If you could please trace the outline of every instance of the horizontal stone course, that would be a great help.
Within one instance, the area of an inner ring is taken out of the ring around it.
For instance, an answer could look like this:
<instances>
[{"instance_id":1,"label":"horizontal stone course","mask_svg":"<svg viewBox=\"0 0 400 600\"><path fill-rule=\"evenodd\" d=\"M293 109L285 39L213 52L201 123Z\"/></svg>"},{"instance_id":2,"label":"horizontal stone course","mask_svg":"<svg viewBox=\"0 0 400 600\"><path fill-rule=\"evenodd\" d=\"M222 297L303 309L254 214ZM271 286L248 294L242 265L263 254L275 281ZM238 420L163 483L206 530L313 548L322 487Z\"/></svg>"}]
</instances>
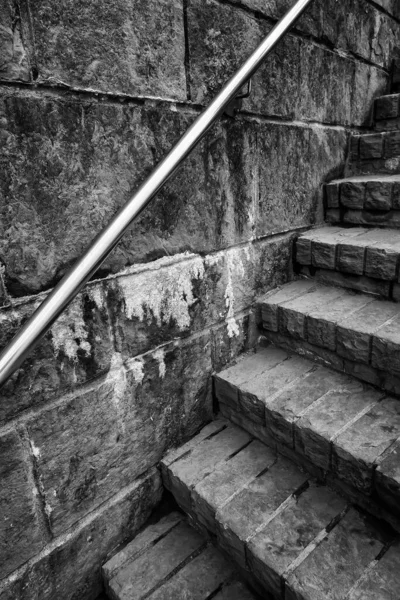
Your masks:
<instances>
[{"instance_id":1,"label":"horizontal stone course","mask_svg":"<svg viewBox=\"0 0 400 600\"><path fill-rule=\"evenodd\" d=\"M327 487L315 483L308 475L279 454L274 461L267 459L267 466L258 474L248 472L248 480L238 464L248 464L245 456L252 446L261 459L260 469L267 451L259 442L253 442L233 455L227 450L224 461L211 469L193 489L191 474L203 469L203 461L213 454L212 448L225 430L216 431L223 421L216 422L214 433L209 429L191 442L191 447L202 448L203 452L194 454L184 446L163 463L163 480L179 503L183 485L192 499L190 510L192 517L212 532L217 530L218 542L239 565L246 568L268 594L280 600L288 597L300 600L319 597L312 590L323 589L328 598L337 598L332 592L338 584L342 598L347 596L370 572L371 563L378 569L397 564L397 546L393 546L392 555L388 555L387 563L380 563L390 542L394 539L394 534L355 509L348 506L345 500ZM187 475L177 487L174 474L180 470L179 461L184 461ZM391 568L391 577L394 582L399 581L399 573ZM203 519L205 505L212 522ZM237 363L243 365L242 373L249 358ZM240 440L240 429L235 428Z\"/></svg>"},{"instance_id":2,"label":"horizontal stone course","mask_svg":"<svg viewBox=\"0 0 400 600\"><path fill-rule=\"evenodd\" d=\"M334 53L306 39L289 35L282 40L275 51L254 76L252 94L244 104L244 109L256 114L347 125L367 124L370 120L370 107L374 98L385 91L386 74L374 67L358 61L353 62L338 53ZM190 85L192 101L203 103L208 102L249 55L249 48L254 48L271 29L271 25L231 6L212 1L205 4L199 0L191 0L188 5L188 31L190 66ZM327 102L325 89L329 89L332 102ZM337 13L337 7L332 7L333 14ZM346 101L352 93L352 102ZM241 44L236 43L237 39L243 40Z\"/></svg>"},{"instance_id":3,"label":"horizontal stone course","mask_svg":"<svg viewBox=\"0 0 400 600\"><path fill-rule=\"evenodd\" d=\"M300 235L296 243L296 260L302 265L316 267L320 269L336 271L352 275L361 276L384 282L398 282L398 266L400 254L400 234L397 230L379 229L323 227Z\"/></svg>"}]
</instances>

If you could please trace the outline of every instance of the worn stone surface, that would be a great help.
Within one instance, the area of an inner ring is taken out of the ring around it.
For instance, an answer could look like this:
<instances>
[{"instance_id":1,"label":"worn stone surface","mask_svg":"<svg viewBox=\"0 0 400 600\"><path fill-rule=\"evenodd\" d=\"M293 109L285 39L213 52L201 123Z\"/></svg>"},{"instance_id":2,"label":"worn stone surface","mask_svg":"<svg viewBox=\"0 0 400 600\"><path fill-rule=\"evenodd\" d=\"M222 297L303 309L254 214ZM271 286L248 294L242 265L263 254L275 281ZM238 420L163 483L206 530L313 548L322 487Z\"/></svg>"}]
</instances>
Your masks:
<instances>
[{"instance_id":1,"label":"worn stone surface","mask_svg":"<svg viewBox=\"0 0 400 600\"><path fill-rule=\"evenodd\" d=\"M162 490L160 477L157 470L153 470L140 478L127 489L119 491L113 501L105 503L99 511L95 511L67 536L58 539L51 545L47 547L45 553L26 565L23 569L0 584L0 593L2 600L52 600L56 598L62 600L73 600L80 598L95 600L103 588L100 571L100 566L121 542L131 539L137 531L148 519L152 511L161 500Z\"/></svg>"},{"instance_id":2,"label":"worn stone surface","mask_svg":"<svg viewBox=\"0 0 400 600\"><path fill-rule=\"evenodd\" d=\"M352 52L377 64L390 66L391 50L397 46L396 41L398 34L398 24L392 19L383 13L377 11L376 8L360 0L350 0L345 6L338 4L333 0L317 0L310 5L305 13L296 24L296 29L319 39L327 40L333 46L341 50ZM236 4L245 6L274 19L280 19L292 6L290 0L279 1L275 0L233 0ZM382 0L376 4L392 4L384 7L391 14L398 17L399 11L396 5L396 0ZM376 36L371 44L372 30Z\"/></svg>"},{"instance_id":3,"label":"worn stone surface","mask_svg":"<svg viewBox=\"0 0 400 600\"><path fill-rule=\"evenodd\" d=\"M316 289L316 284L309 280L301 280L299 281L292 282L281 288L273 291L265 296L260 298L259 303L261 307L261 317L264 328L273 331L278 331L279 327L279 307L286 302L288 302L293 299L299 298Z\"/></svg>"},{"instance_id":4,"label":"worn stone surface","mask_svg":"<svg viewBox=\"0 0 400 600\"><path fill-rule=\"evenodd\" d=\"M186 347L167 347L127 364L117 363L105 382L73 398L62 405L46 410L28 423L29 436L33 445L51 527L58 534L115 493L115 487L126 485L159 461L167 449L183 438L192 436L211 416L210 375L210 350L208 340L200 338Z\"/></svg>"},{"instance_id":5,"label":"worn stone surface","mask_svg":"<svg viewBox=\"0 0 400 600\"><path fill-rule=\"evenodd\" d=\"M164 484L174 495L178 503L186 512L190 512L192 507L191 491L196 485L219 465L223 466L229 459L231 455L237 453L251 441L251 436L243 430L233 426L229 423L214 436L203 439L198 445L190 447L190 451L186 452L168 467L167 474L165 467L163 468Z\"/></svg>"},{"instance_id":6,"label":"worn stone surface","mask_svg":"<svg viewBox=\"0 0 400 600\"><path fill-rule=\"evenodd\" d=\"M358 135L354 137L358 142L358 153L356 150L351 156L347 168L348 175L357 174L372 174L376 173L383 174L398 174L400 167L400 131L392 130L394 131L381 132L370 134Z\"/></svg>"},{"instance_id":7,"label":"worn stone surface","mask_svg":"<svg viewBox=\"0 0 400 600\"><path fill-rule=\"evenodd\" d=\"M268 590L280 598L281 590L281 577L285 574L292 563L298 558L301 553L314 539L323 530L343 511L346 505L345 501L325 487L314 486L313 484L274 518L249 542L247 550L248 563L252 571Z\"/></svg>"},{"instance_id":8,"label":"worn stone surface","mask_svg":"<svg viewBox=\"0 0 400 600\"><path fill-rule=\"evenodd\" d=\"M389 507L392 512L399 513L400 479L400 459L399 461L400 445L398 441L389 449L389 454L381 459L375 471L374 482L374 488L380 500Z\"/></svg>"},{"instance_id":9,"label":"worn stone surface","mask_svg":"<svg viewBox=\"0 0 400 600\"><path fill-rule=\"evenodd\" d=\"M170 97L180 99L186 99L186 86L184 64L185 45L184 40L183 9L181 0L153 2L139 0L118 3L98 2L87 2L83 5L77 0L69 0L60 7L47 0L41 0L31 5L31 11L35 41L35 60L38 73L37 81L58 85L65 84L73 87L93 89L116 93Z\"/></svg>"},{"instance_id":10,"label":"worn stone surface","mask_svg":"<svg viewBox=\"0 0 400 600\"><path fill-rule=\"evenodd\" d=\"M17 81L27 82L31 80L31 76L29 51L26 47L26 37L29 35L28 28L27 16L24 3L14 2L3 0L0 3L0 54L1 58L0 69L0 80Z\"/></svg>"},{"instance_id":11,"label":"worn stone surface","mask_svg":"<svg viewBox=\"0 0 400 600\"><path fill-rule=\"evenodd\" d=\"M376 120L384 120L394 118L400 116L400 94L393 94L391 95L387 95L376 99L375 104L375 116L374 114Z\"/></svg>"},{"instance_id":12,"label":"worn stone surface","mask_svg":"<svg viewBox=\"0 0 400 600\"><path fill-rule=\"evenodd\" d=\"M290 462L283 458L279 458L276 463L268 471L252 481L221 509L216 514L218 536L219 542L240 565L245 566L245 545L248 540L257 533L257 529L269 522L278 508L307 481L307 476Z\"/></svg>"},{"instance_id":13,"label":"worn stone surface","mask_svg":"<svg viewBox=\"0 0 400 600\"><path fill-rule=\"evenodd\" d=\"M46 532L42 532L34 496L38 493L31 473L30 458L24 450L21 440L15 431L11 431L0 436L0 477L1 481L0 494L0 553L1 557L0 572L0 580L6 576L41 550L46 541Z\"/></svg>"},{"instance_id":14,"label":"worn stone surface","mask_svg":"<svg viewBox=\"0 0 400 600\"><path fill-rule=\"evenodd\" d=\"M354 63L336 53L331 53L319 46L302 38L286 36L266 62L255 75L252 95L244 104L245 109L257 114L313 120L326 123L361 124L369 121L369 106L375 96L384 91L387 77L374 67L358 62ZM265 22L232 7L212 2L205 4L199 0L191 0L188 7L189 45L192 100L205 103L218 91L249 54L249 48L255 48L271 27ZM335 100L328 102L325 89L330 89L330 98ZM234 42L239 38L244 42L239 45Z\"/></svg>"},{"instance_id":15,"label":"worn stone surface","mask_svg":"<svg viewBox=\"0 0 400 600\"><path fill-rule=\"evenodd\" d=\"M375 600L377 597L380 600L390 600L400 587L400 552L399 543L392 545L376 565L374 565L362 580L350 594L349 600Z\"/></svg>"},{"instance_id":16,"label":"worn stone surface","mask_svg":"<svg viewBox=\"0 0 400 600\"><path fill-rule=\"evenodd\" d=\"M128 563L134 560L149 548L156 544L160 539L166 535L180 523L183 519L183 515L177 512L173 512L163 517L157 522L148 524L144 530L134 537L135 538L102 566L102 571L103 577L107 582L112 578Z\"/></svg>"},{"instance_id":17,"label":"worn stone surface","mask_svg":"<svg viewBox=\"0 0 400 600\"><path fill-rule=\"evenodd\" d=\"M383 547L386 541L379 532L364 519L352 508L344 519L335 527L326 540L319 544L315 549L288 578L286 585L286 599L291 600L316 600L322 597L327 600L337 600L344 598L372 560L376 558Z\"/></svg>"},{"instance_id":18,"label":"worn stone surface","mask_svg":"<svg viewBox=\"0 0 400 600\"><path fill-rule=\"evenodd\" d=\"M219 510L242 488L272 465L276 459L276 455L268 448L258 441L254 441L225 463L215 469L195 486L192 493L193 507L197 519L206 526L208 530L215 533L215 513Z\"/></svg>"},{"instance_id":19,"label":"worn stone surface","mask_svg":"<svg viewBox=\"0 0 400 600\"><path fill-rule=\"evenodd\" d=\"M328 392L311 406L304 416L297 422L294 431L295 447L296 451L305 454L311 462L327 471L331 468L331 442L341 431L378 402L382 394L372 389L368 389L361 382L350 382Z\"/></svg>"},{"instance_id":20,"label":"worn stone surface","mask_svg":"<svg viewBox=\"0 0 400 600\"><path fill-rule=\"evenodd\" d=\"M387 398L378 404L333 440L333 465L340 478L352 481L353 485L360 489L371 493L374 466L384 452L388 450L400 435L400 408L398 400L393 398Z\"/></svg>"},{"instance_id":21,"label":"worn stone surface","mask_svg":"<svg viewBox=\"0 0 400 600\"><path fill-rule=\"evenodd\" d=\"M400 353L399 316L385 324L374 336L373 335L371 357L371 365L381 370L387 370L390 364L390 371L396 374L400 374Z\"/></svg>"}]
</instances>

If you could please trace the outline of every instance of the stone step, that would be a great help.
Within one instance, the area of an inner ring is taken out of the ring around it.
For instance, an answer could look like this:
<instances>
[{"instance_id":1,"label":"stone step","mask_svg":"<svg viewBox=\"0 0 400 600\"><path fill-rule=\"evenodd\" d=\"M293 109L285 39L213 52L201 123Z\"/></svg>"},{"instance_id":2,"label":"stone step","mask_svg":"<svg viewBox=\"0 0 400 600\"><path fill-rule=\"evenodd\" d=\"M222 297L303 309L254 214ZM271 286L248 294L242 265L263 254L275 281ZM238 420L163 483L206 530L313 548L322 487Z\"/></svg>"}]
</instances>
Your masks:
<instances>
[{"instance_id":1,"label":"stone step","mask_svg":"<svg viewBox=\"0 0 400 600\"><path fill-rule=\"evenodd\" d=\"M330 481L345 485L350 494L377 516L382 517L382 510L386 519L400 519L400 462L397 454L400 435L400 401L353 378L276 347L268 347L244 357L231 367L215 376L215 393L221 413L275 450L283 452L323 480L327 477ZM366 444L364 440L374 440Z\"/></svg>"},{"instance_id":2,"label":"stone step","mask_svg":"<svg viewBox=\"0 0 400 600\"><path fill-rule=\"evenodd\" d=\"M400 175L366 175L347 178L330 182L325 187L326 218L329 223L336 224L385 227L393 228L400 227Z\"/></svg>"},{"instance_id":3,"label":"stone step","mask_svg":"<svg viewBox=\"0 0 400 600\"><path fill-rule=\"evenodd\" d=\"M311 280L299 280L286 285L268 294L260 299L261 321L265 336L270 342L314 359L338 370L347 373L396 395L400 395L400 305L386 300L379 300L369 295L359 294L343 289L323 285Z\"/></svg>"},{"instance_id":4,"label":"stone step","mask_svg":"<svg viewBox=\"0 0 400 600\"><path fill-rule=\"evenodd\" d=\"M400 94L397 93L380 97L375 100L374 109L374 113L375 127L377 131L400 130Z\"/></svg>"},{"instance_id":5,"label":"stone step","mask_svg":"<svg viewBox=\"0 0 400 600\"><path fill-rule=\"evenodd\" d=\"M162 518L156 523L150 524L130 543L105 564L102 569L103 578L109 600L207 600L212 597L216 600L257 600L255 596L244 583L238 580L235 575L235 568L208 540L189 525L184 515L174 512Z\"/></svg>"},{"instance_id":6,"label":"stone step","mask_svg":"<svg viewBox=\"0 0 400 600\"><path fill-rule=\"evenodd\" d=\"M242 567L258 580L268 596L280 600L323 600L390 599L393 591L400 589L400 549L397 534L347 503L345 499L327 486L320 484L295 464L229 422L219 419L216 426L176 451L162 463L162 472L165 485L185 508L190 502L190 511L196 521L216 537L218 544ZM226 435L232 440L237 435L236 452L226 445Z\"/></svg>"},{"instance_id":7,"label":"stone step","mask_svg":"<svg viewBox=\"0 0 400 600\"><path fill-rule=\"evenodd\" d=\"M295 244L295 255L302 274L314 277L317 281L331 285L335 285L400 301L399 269L400 265L400 230L394 230L357 228L345 228L332 226L315 229L300 235Z\"/></svg>"},{"instance_id":8,"label":"stone step","mask_svg":"<svg viewBox=\"0 0 400 600\"><path fill-rule=\"evenodd\" d=\"M400 173L400 131L389 131L387 132L378 132L370 134L358 135L353 135L350 137L349 158L347 169L347 175L376 174L396 174Z\"/></svg>"}]
</instances>

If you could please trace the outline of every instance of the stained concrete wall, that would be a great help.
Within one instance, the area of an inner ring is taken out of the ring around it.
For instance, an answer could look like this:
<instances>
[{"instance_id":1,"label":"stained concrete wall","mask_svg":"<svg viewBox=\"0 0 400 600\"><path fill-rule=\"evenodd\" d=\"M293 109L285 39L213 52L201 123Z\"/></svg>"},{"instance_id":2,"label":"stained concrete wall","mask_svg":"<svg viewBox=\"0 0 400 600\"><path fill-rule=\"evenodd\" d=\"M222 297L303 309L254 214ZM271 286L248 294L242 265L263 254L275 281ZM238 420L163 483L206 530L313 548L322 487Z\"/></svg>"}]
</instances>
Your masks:
<instances>
[{"instance_id":1,"label":"stained concrete wall","mask_svg":"<svg viewBox=\"0 0 400 600\"><path fill-rule=\"evenodd\" d=\"M251 311L256 296L291 278L291 245L296 233L322 220L322 183L342 174L349 132L369 127L372 99L387 89L390 60L400 38L398 0L317 0L255 77L253 93L237 120L222 118L128 233L97 274L31 356L0 392L0 595L3 600L93 599L100 590L99 566L116 546L135 533L159 501L162 493L157 463L168 448L191 436L212 415L211 374L256 341ZM0 347L4 346L50 289L182 133L225 80L291 4L291 0L64 0L0 0Z\"/></svg>"}]
</instances>

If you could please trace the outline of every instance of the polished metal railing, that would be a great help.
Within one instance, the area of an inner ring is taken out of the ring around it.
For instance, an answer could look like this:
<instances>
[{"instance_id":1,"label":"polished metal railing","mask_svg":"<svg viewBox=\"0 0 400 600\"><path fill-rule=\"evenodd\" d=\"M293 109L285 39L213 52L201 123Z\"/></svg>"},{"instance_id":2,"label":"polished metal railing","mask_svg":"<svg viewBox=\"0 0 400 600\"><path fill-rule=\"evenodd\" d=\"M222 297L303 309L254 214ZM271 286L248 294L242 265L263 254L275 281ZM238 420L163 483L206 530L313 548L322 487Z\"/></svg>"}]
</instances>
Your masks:
<instances>
[{"instance_id":1,"label":"polished metal railing","mask_svg":"<svg viewBox=\"0 0 400 600\"><path fill-rule=\"evenodd\" d=\"M298 0L293 7L272 30L236 73L228 82L204 112L200 115L129 201L121 208L108 225L94 240L86 252L69 272L64 277L33 314L3 351L0 356L0 386L13 374L62 312L96 271L119 241L132 222L141 212L202 138L259 67L263 61L313 0Z\"/></svg>"}]
</instances>

